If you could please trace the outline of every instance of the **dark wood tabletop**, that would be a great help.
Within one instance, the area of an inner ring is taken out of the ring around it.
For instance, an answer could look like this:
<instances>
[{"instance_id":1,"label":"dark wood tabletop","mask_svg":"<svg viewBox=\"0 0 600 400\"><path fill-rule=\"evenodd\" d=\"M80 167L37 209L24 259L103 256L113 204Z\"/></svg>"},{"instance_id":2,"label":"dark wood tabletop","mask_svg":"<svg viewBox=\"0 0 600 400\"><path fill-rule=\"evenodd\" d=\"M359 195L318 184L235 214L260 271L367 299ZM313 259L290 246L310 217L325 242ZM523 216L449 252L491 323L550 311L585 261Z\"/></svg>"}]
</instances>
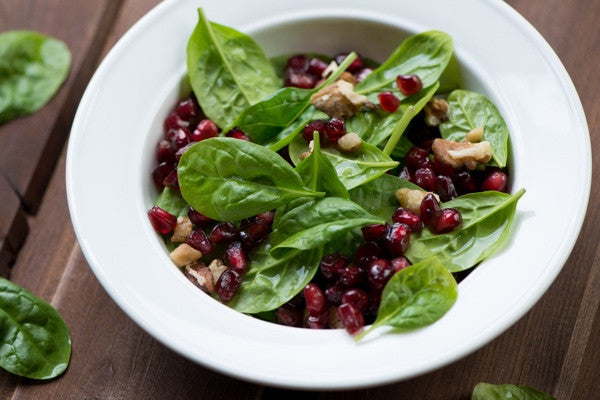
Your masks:
<instances>
[{"instance_id":1,"label":"dark wood tabletop","mask_svg":"<svg viewBox=\"0 0 600 400\"><path fill-rule=\"evenodd\" d=\"M469 399L473 386L478 382L527 384L554 395L558 399L600 399L600 211L600 192L595 192L600 166L594 157L591 194L585 222L575 248L559 276L544 296L521 320L499 337L476 352L444 368L410 380L368 389L343 392L304 392L272 388L241 381L199 366L171 351L144 332L123 313L98 283L79 248L69 219L65 190L65 146L77 105L94 70L109 49L140 17L157 4L159 0L0 0L0 32L12 29L32 29L59 38L68 44L73 56L73 65L67 81L49 104L37 113L0 126L0 273L49 302L59 311L70 329L73 345L71 362L65 374L49 382L39 382L14 376L0 369L0 399L281 399ZM593 149L600 145L600 0L508 0L509 4L524 16L547 40L561 59L575 84L586 113Z\"/></svg>"}]
</instances>

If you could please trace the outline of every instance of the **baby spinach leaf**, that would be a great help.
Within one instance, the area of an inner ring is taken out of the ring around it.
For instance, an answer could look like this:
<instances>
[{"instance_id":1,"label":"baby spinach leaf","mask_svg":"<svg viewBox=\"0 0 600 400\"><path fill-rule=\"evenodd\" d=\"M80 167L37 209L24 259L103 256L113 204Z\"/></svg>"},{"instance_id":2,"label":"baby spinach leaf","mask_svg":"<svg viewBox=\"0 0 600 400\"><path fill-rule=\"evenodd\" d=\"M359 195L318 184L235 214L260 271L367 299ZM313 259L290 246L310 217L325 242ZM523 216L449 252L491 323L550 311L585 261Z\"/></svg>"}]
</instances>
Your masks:
<instances>
[{"instance_id":1,"label":"baby spinach leaf","mask_svg":"<svg viewBox=\"0 0 600 400\"><path fill-rule=\"evenodd\" d=\"M332 147L322 148L322 152L332 164L336 170L340 180L348 190L361 185L374 179L382 175L387 171L398 166L399 163L393 160L376 147L363 141L359 150L350 154L345 154ZM308 150L308 144L301 136L297 136L289 145L289 153L293 163L298 165L300 161L300 155Z\"/></svg>"},{"instance_id":2,"label":"baby spinach leaf","mask_svg":"<svg viewBox=\"0 0 600 400\"><path fill-rule=\"evenodd\" d=\"M412 234L411 243L406 255L412 262L419 262L434 255L438 257L450 271L455 272L470 268L489 256L494 252L507 240L515 213L517 202L526 190L522 189L513 195L492 191L468 194L454 199L444 204L444 208L455 208L461 212L463 220L462 226L458 229L449 233L437 235L424 228L420 234Z\"/></svg>"},{"instance_id":3,"label":"baby spinach leaf","mask_svg":"<svg viewBox=\"0 0 600 400\"><path fill-rule=\"evenodd\" d=\"M334 197L328 197L301 205L289 211L282 216L271 235L272 239L273 249L292 248L305 250L322 246L328 242L354 228L369 224L383 223L382 219L372 215L352 201Z\"/></svg>"},{"instance_id":4,"label":"baby spinach leaf","mask_svg":"<svg viewBox=\"0 0 600 400\"><path fill-rule=\"evenodd\" d=\"M309 105L298 118L285 128L278 133L263 145L274 151L278 151L288 145L298 134L302 132L305 125L312 121L322 119L320 120L328 119L329 116L312 105Z\"/></svg>"},{"instance_id":5,"label":"baby spinach leaf","mask_svg":"<svg viewBox=\"0 0 600 400\"><path fill-rule=\"evenodd\" d=\"M242 284L236 295L227 305L243 313L258 313L275 309L288 301L301 291L310 281L316 272L323 253L322 248L306 250L289 249L281 254L275 255L269 251L269 245L262 245L250 255L252 261L249 269L242 277Z\"/></svg>"},{"instance_id":6,"label":"baby spinach leaf","mask_svg":"<svg viewBox=\"0 0 600 400\"><path fill-rule=\"evenodd\" d=\"M442 317L452 306L456 301L458 290L457 283L452 275L437 258L432 257L397 272L387 283L382 293L381 302L376 320L370 328L355 338L357 341L377 327L387 325L403 331L408 331L430 325Z\"/></svg>"},{"instance_id":7,"label":"baby spinach leaf","mask_svg":"<svg viewBox=\"0 0 600 400\"><path fill-rule=\"evenodd\" d=\"M310 155L298 164L295 170L299 173L307 187L313 190L325 192L329 196L344 198L349 199L348 192L338 177L336 171L330 161L322 154L320 146L319 134L314 133L314 148Z\"/></svg>"},{"instance_id":8,"label":"baby spinach leaf","mask_svg":"<svg viewBox=\"0 0 600 400\"><path fill-rule=\"evenodd\" d=\"M410 182L392 175L384 174L378 178L355 188L349 191L350 199L372 214L390 222L393 214L400 205L395 195L396 191L401 188L407 188L411 189L422 190L420 187Z\"/></svg>"},{"instance_id":9,"label":"baby spinach leaf","mask_svg":"<svg viewBox=\"0 0 600 400\"><path fill-rule=\"evenodd\" d=\"M186 216L188 212L189 206L183 198L180 192L174 189L168 187L164 187L163 191L160 193L155 202L155 205L159 207L173 215L178 216Z\"/></svg>"},{"instance_id":10,"label":"baby spinach leaf","mask_svg":"<svg viewBox=\"0 0 600 400\"><path fill-rule=\"evenodd\" d=\"M0 277L0 366L11 373L35 379L52 379L65 371L69 362L71 351L71 341L68 329L61 317L52 306L19 286Z\"/></svg>"},{"instance_id":11,"label":"baby spinach leaf","mask_svg":"<svg viewBox=\"0 0 600 400\"><path fill-rule=\"evenodd\" d=\"M55 94L68 75L71 63L71 56L68 48L62 41L31 31L9 31L0 34L0 124L20 116L32 113L43 107Z\"/></svg>"},{"instance_id":12,"label":"baby spinach leaf","mask_svg":"<svg viewBox=\"0 0 600 400\"><path fill-rule=\"evenodd\" d=\"M505 122L495 105L491 101L481 94L464 90L455 90L449 95L447 100L450 108L449 120L439 126L442 138L455 141L463 141L467 133L471 130L477 128L483 128L485 140L491 143L493 164L502 167L506 166L508 151L509 132Z\"/></svg>"},{"instance_id":13,"label":"baby spinach leaf","mask_svg":"<svg viewBox=\"0 0 600 400\"><path fill-rule=\"evenodd\" d=\"M323 193L313 191L305 187L300 176L287 162L276 153L256 144L232 138L219 137L201 141L189 148L182 157L178 166L178 176L182 196L195 210L211 218L223 221L234 221L243 219L259 213L278 208L292 200L303 197L323 197Z\"/></svg>"},{"instance_id":14,"label":"baby spinach leaf","mask_svg":"<svg viewBox=\"0 0 600 400\"><path fill-rule=\"evenodd\" d=\"M476 385L472 394L471 400L556 400L555 398L534 388L523 385L501 384L497 385L481 382Z\"/></svg>"},{"instance_id":15,"label":"baby spinach leaf","mask_svg":"<svg viewBox=\"0 0 600 400\"><path fill-rule=\"evenodd\" d=\"M416 74L421 80L424 87L429 87L439 80L453 53L452 39L448 34L438 31L428 31L410 37L403 41L388 59L358 84L355 89L358 93L367 95L371 101L376 102L378 92L392 90L401 98L405 97L401 93L398 93L395 81L398 75Z\"/></svg>"},{"instance_id":16,"label":"baby spinach leaf","mask_svg":"<svg viewBox=\"0 0 600 400\"><path fill-rule=\"evenodd\" d=\"M222 128L229 127L237 115L249 106L256 103L272 93L280 87L280 82L271 64L258 44L250 37L231 28L207 20L201 7L199 12L199 21L189 40L187 48L187 67L191 85L205 114Z\"/></svg>"}]
</instances>

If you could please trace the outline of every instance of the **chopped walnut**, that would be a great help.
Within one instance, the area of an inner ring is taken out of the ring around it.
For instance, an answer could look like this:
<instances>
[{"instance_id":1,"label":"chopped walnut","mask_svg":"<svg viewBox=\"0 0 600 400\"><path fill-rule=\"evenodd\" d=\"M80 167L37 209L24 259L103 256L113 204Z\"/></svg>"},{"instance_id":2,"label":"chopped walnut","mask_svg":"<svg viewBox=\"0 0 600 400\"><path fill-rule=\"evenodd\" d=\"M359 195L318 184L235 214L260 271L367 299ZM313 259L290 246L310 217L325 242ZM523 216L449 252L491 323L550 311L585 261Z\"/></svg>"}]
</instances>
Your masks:
<instances>
[{"instance_id":1,"label":"chopped walnut","mask_svg":"<svg viewBox=\"0 0 600 400\"><path fill-rule=\"evenodd\" d=\"M423 200L427 194L433 194L439 202L439 196L435 193L423 191L418 189L401 188L396 191L395 195L399 202L402 207L420 215L420 207Z\"/></svg>"},{"instance_id":2,"label":"chopped walnut","mask_svg":"<svg viewBox=\"0 0 600 400\"><path fill-rule=\"evenodd\" d=\"M465 140L468 142L474 143L479 142L483 139L484 133L484 131L482 127L478 127L470 131L466 134Z\"/></svg>"},{"instance_id":3,"label":"chopped walnut","mask_svg":"<svg viewBox=\"0 0 600 400\"><path fill-rule=\"evenodd\" d=\"M336 61L331 61L329 64L322 73L321 76L322 78L326 78L333 74L338 68L339 67Z\"/></svg>"},{"instance_id":4,"label":"chopped walnut","mask_svg":"<svg viewBox=\"0 0 600 400\"><path fill-rule=\"evenodd\" d=\"M351 83L354 87L358 82L354 75L349 72L345 71L339 76L338 80L342 80Z\"/></svg>"},{"instance_id":5,"label":"chopped walnut","mask_svg":"<svg viewBox=\"0 0 600 400\"><path fill-rule=\"evenodd\" d=\"M337 140L337 146L340 151L344 153L351 153L356 151L362 146L362 141L356 133L350 132L347 133Z\"/></svg>"},{"instance_id":6,"label":"chopped walnut","mask_svg":"<svg viewBox=\"0 0 600 400\"><path fill-rule=\"evenodd\" d=\"M173 234L171 238L171 242L185 242L192 232L193 228L192 223L189 218L184 216L185 217L178 217L176 226Z\"/></svg>"},{"instance_id":7,"label":"chopped walnut","mask_svg":"<svg viewBox=\"0 0 600 400\"><path fill-rule=\"evenodd\" d=\"M211 272L213 276L213 282L217 282L221 275L226 269L227 271L227 266L219 259L214 259L209 265L208 267Z\"/></svg>"},{"instance_id":8,"label":"chopped walnut","mask_svg":"<svg viewBox=\"0 0 600 400\"><path fill-rule=\"evenodd\" d=\"M214 282L214 278L212 273L208 267L206 267L204 263L196 262L185 266L184 275L196 286L202 290L208 293L213 293L215 289Z\"/></svg>"},{"instance_id":9,"label":"chopped walnut","mask_svg":"<svg viewBox=\"0 0 600 400\"><path fill-rule=\"evenodd\" d=\"M196 261L202 257L202 253L185 243L182 243L170 253L170 257L177 267L182 267L188 264L192 263Z\"/></svg>"},{"instance_id":10,"label":"chopped walnut","mask_svg":"<svg viewBox=\"0 0 600 400\"><path fill-rule=\"evenodd\" d=\"M429 126L435 127L448 120L449 116L449 106L447 102L443 99L436 98L432 98L425 106L425 123Z\"/></svg>"},{"instance_id":11,"label":"chopped walnut","mask_svg":"<svg viewBox=\"0 0 600 400\"><path fill-rule=\"evenodd\" d=\"M358 112L367 100L366 96L355 93L353 84L343 80L338 80L332 84L328 85L312 95L310 101L313 105L331 117L349 118Z\"/></svg>"},{"instance_id":12,"label":"chopped walnut","mask_svg":"<svg viewBox=\"0 0 600 400\"><path fill-rule=\"evenodd\" d=\"M492 153L490 142L484 141L478 143L460 142L456 142L438 138L433 141L432 148L436 159L455 168L465 165L470 170L476 169L477 162L486 164L491 159Z\"/></svg>"}]
</instances>

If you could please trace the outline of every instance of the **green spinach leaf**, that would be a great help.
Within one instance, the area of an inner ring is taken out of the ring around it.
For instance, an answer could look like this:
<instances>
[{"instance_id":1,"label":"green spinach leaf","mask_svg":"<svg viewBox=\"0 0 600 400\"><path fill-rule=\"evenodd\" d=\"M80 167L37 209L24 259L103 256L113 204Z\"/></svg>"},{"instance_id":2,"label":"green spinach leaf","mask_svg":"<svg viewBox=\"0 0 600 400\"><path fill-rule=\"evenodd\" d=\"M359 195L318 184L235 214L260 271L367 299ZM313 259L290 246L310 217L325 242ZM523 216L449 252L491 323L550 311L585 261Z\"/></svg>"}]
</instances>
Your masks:
<instances>
[{"instance_id":1,"label":"green spinach leaf","mask_svg":"<svg viewBox=\"0 0 600 400\"><path fill-rule=\"evenodd\" d=\"M278 208L294 199L304 197L323 197L323 193L313 191L305 187L300 176L287 162L276 153L256 144L232 138L219 137L201 141L189 148L181 158L178 167L178 176L182 196L195 210L211 218L223 221L236 221L259 213Z\"/></svg>"},{"instance_id":2,"label":"green spinach leaf","mask_svg":"<svg viewBox=\"0 0 600 400\"><path fill-rule=\"evenodd\" d=\"M0 34L0 124L20 116L32 113L43 107L55 94L68 75L71 64L71 55L65 43L56 39L31 31L9 31Z\"/></svg>"},{"instance_id":3,"label":"green spinach leaf","mask_svg":"<svg viewBox=\"0 0 600 400\"><path fill-rule=\"evenodd\" d=\"M68 329L61 317L52 306L19 286L0 277L0 366L10 372L18 375L36 379L52 379L65 371L69 362L71 351L71 341Z\"/></svg>"},{"instance_id":4,"label":"green spinach leaf","mask_svg":"<svg viewBox=\"0 0 600 400\"><path fill-rule=\"evenodd\" d=\"M396 328L402 331L408 331L430 325L442 317L452 306L456 301L458 290L458 286L453 276L436 257L432 257L397 272L387 283L382 293L381 302L376 320L370 328L354 339L359 340L375 328L386 325Z\"/></svg>"},{"instance_id":5,"label":"green spinach leaf","mask_svg":"<svg viewBox=\"0 0 600 400\"><path fill-rule=\"evenodd\" d=\"M312 105L309 105L298 118L285 128L278 133L263 145L274 151L278 151L286 146L288 146L295 137L302 132L306 124L312 121L320 119L322 120L329 119L329 116Z\"/></svg>"},{"instance_id":6,"label":"green spinach leaf","mask_svg":"<svg viewBox=\"0 0 600 400\"><path fill-rule=\"evenodd\" d=\"M259 45L250 37L233 29L207 20L202 9L198 9L199 21L189 40L187 48L187 67L191 85L205 114L218 125L222 128L229 127L238 114L249 106L262 100L280 87L280 82L270 62Z\"/></svg>"},{"instance_id":7,"label":"green spinach leaf","mask_svg":"<svg viewBox=\"0 0 600 400\"><path fill-rule=\"evenodd\" d=\"M162 192L160 193L155 202L155 205L159 207L173 215L178 216L186 216L188 212L189 206L183 198L180 192L174 189L168 187L164 187Z\"/></svg>"},{"instance_id":8,"label":"green spinach leaf","mask_svg":"<svg viewBox=\"0 0 600 400\"><path fill-rule=\"evenodd\" d=\"M496 165L502 167L506 166L508 154L509 131L505 122L495 105L491 101L481 94L464 90L454 90L448 97L448 102L450 107L449 120L439 126L442 138L455 141L463 141L467 133L471 130L477 128L483 128L484 132L484 140L490 142L492 149L492 165Z\"/></svg>"},{"instance_id":9,"label":"green spinach leaf","mask_svg":"<svg viewBox=\"0 0 600 400\"><path fill-rule=\"evenodd\" d=\"M396 191L401 188L407 188L411 189L422 190L420 187L410 182L392 175L384 174L378 178L355 188L349 191L350 199L362 207L367 211L376 216L384 219L390 223L393 214L400 205L395 195Z\"/></svg>"},{"instance_id":10,"label":"green spinach leaf","mask_svg":"<svg viewBox=\"0 0 600 400\"><path fill-rule=\"evenodd\" d=\"M497 385L481 382L476 385L472 394L471 400L556 400L555 398L538 390L528 386L523 385L501 384Z\"/></svg>"},{"instance_id":11,"label":"green spinach leaf","mask_svg":"<svg viewBox=\"0 0 600 400\"><path fill-rule=\"evenodd\" d=\"M458 229L449 233L437 235L424 228L420 234L413 234L406 256L411 262L415 263L435 255L452 272L464 270L472 267L492 254L507 240L515 213L517 202L526 190L522 189L513 195L492 191L468 194L454 199L444 204L444 208L455 208L461 212L463 220L462 226Z\"/></svg>"}]
</instances>

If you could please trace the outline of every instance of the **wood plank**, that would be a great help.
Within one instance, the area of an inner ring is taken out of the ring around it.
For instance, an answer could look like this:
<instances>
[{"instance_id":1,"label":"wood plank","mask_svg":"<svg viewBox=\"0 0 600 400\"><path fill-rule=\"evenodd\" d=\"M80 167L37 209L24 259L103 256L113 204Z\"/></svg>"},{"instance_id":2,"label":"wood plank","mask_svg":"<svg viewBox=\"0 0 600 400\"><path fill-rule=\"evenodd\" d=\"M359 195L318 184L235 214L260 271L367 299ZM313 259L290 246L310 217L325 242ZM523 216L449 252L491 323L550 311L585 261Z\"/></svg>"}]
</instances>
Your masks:
<instances>
[{"instance_id":1,"label":"wood plank","mask_svg":"<svg viewBox=\"0 0 600 400\"><path fill-rule=\"evenodd\" d=\"M0 176L0 276L9 277L10 267L15 259L18 252L26 237L28 230L27 220L21 206L20 200L16 193L3 176Z\"/></svg>"}]
</instances>

